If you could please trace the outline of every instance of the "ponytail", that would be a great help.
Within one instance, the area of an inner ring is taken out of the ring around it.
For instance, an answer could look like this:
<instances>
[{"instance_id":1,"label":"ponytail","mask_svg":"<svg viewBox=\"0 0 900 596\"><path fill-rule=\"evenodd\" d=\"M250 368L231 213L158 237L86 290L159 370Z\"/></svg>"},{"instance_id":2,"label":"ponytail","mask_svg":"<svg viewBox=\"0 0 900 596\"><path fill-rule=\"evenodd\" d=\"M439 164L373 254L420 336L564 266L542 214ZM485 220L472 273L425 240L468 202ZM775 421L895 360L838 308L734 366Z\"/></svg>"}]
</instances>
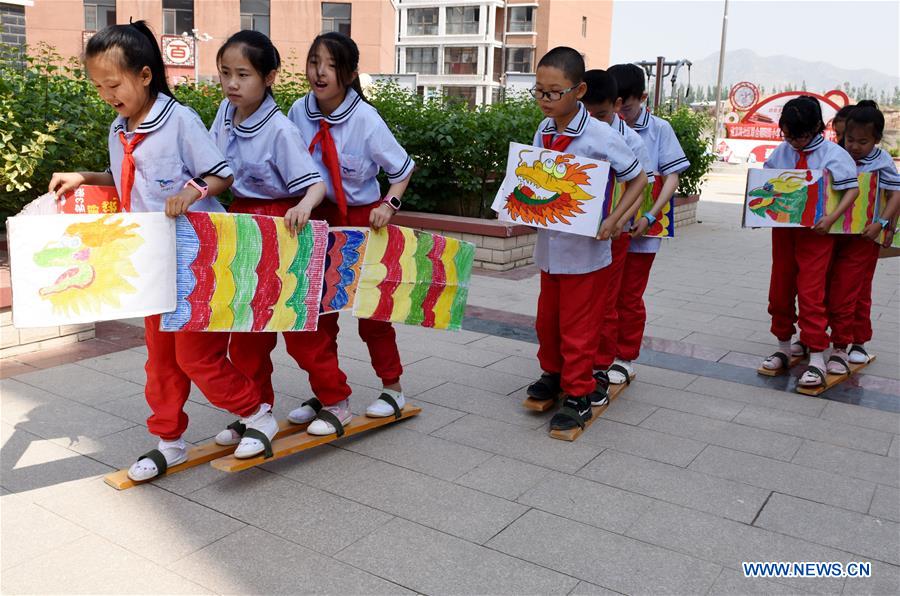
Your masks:
<instances>
[{"instance_id":1,"label":"ponytail","mask_svg":"<svg viewBox=\"0 0 900 596\"><path fill-rule=\"evenodd\" d=\"M155 98L161 93L172 96L167 81L162 55L154 34L145 21L141 20L133 23L107 26L89 39L85 51L85 60L104 54L114 49L119 49L121 53L122 66L131 72L138 73L146 66L151 70L151 81L149 87L150 96Z\"/></svg>"}]
</instances>

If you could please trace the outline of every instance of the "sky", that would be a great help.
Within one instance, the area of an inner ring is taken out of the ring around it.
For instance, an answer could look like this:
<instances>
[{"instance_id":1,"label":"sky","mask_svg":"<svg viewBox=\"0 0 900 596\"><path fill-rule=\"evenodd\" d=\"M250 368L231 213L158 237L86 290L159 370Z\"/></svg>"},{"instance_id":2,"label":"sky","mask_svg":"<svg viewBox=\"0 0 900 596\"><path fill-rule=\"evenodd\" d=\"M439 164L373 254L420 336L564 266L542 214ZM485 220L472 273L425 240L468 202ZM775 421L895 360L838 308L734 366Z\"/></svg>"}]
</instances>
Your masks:
<instances>
[{"instance_id":1,"label":"sky","mask_svg":"<svg viewBox=\"0 0 900 596\"><path fill-rule=\"evenodd\" d=\"M897 38L900 19L900 3L895 0L876 1L770 0L730 0L725 50L751 49L761 56L788 55L804 60L827 62L839 67L854 69L869 68L894 76L900 75L900 43ZM614 0L610 64L642 60L652 60L661 55L672 61L683 58L697 61L719 51L724 0L694 1Z\"/></svg>"}]
</instances>

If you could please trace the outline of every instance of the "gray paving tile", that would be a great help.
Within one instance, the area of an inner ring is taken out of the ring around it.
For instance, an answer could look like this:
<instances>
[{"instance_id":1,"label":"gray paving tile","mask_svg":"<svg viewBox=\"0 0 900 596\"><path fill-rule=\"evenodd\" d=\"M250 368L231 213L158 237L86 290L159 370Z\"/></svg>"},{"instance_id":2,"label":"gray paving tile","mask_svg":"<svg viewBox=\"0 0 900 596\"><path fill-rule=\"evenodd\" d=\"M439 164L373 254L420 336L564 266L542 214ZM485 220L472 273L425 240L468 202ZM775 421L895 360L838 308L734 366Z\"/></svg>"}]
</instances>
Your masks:
<instances>
[{"instance_id":1,"label":"gray paving tile","mask_svg":"<svg viewBox=\"0 0 900 596\"><path fill-rule=\"evenodd\" d=\"M338 559L424 594L566 594L576 585L577 580L519 559L403 520L395 520L338 553Z\"/></svg>"},{"instance_id":2,"label":"gray paving tile","mask_svg":"<svg viewBox=\"0 0 900 596\"><path fill-rule=\"evenodd\" d=\"M539 414L522 407L522 402L525 398L525 392L521 391L509 396L488 391L452 382L446 382L417 396L418 400L436 404L507 423L534 429L544 426L552 415L552 413Z\"/></svg>"},{"instance_id":3,"label":"gray paving tile","mask_svg":"<svg viewBox=\"0 0 900 596\"><path fill-rule=\"evenodd\" d=\"M768 491L737 482L727 481L697 472L613 451L607 450L579 472L580 476L628 491L717 514L727 518L750 523L768 496Z\"/></svg>"},{"instance_id":4,"label":"gray paving tile","mask_svg":"<svg viewBox=\"0 0 900 596\"><path fill-rule=\"evenodd\" d=\"M404 429L411 430L425 434L430 434L439 429L466 415L466 412L461 411L431 403L425 403L421 401L421 396L417 396L418 405L423 407L423 411L415 417L407 419L403 424Z\"/></svg>"},{"instance_id":5,"label":"gray paving tile","mask_svg":"<svg viewBox=\"0 0 900 596\"><path fill-rule=\"evenodd\" d=\"M11 567L34 559L49 551L72 542L88 534L87 530L66 520L61 517L38 506L26 499L11 495L2 499L2 514L0 520L0 569L6 570Z\"/></svg>"},{"instance_id":6,"label":"gray paving tile","mask_svg":"<svg viewBox=\"0 0 900 596\"><path fill-rule=\"evenodd\" d=\"M370 457L446 480L454 480L492 457L491 453L462 445L436 437L422 434L402 427L387 427L351 437L342 442L342 447Z\"/></svg>"},{"instance_id":7,"label":"gray paving tile","mask_svg":"<svg viewBox=\"0 0 900 596\"><path fill-rule=\"evenodd\" d=\"M543 373L537 360L534 356L527 357L516 355L511 355L486 367L489 370L494 370L519 376L531 379L536 379Z\"/></svg>"},{"instance_id":8,"label":"gray paving tile","mask_svg":"<svg viewBox=\"0 0 900 596\"><path fill-rule=\"evenodd\" d=\"M713 562L742 574L742 562L767 561L841 561L852 560L854 556L837 550L753 526L725 519L718 516L671 504L657 501L627 532L628 536L695 557ZM789 586L796 591L810 591L818 593L840 593L843 582L841 578L778 578L769 581Z\"/></svg>"},{"instance_id":9,"label":"gray paving tile","mask_svg":"<svg viewBox=\"0 0 900 596\"><path fill-rule=\"evenodd\" d=\"M140 392L144 388L139 384L86 367L75 364L68 364L17 376L17 380L63 397L70 400L89 405L99 403L117 397L122 397Z\"/></svg>"},{"instance_id":10,"label":"gray paving tile","mask_svg":"<svg viewBox=\"0 0 900 596\"><path fill-rule=\"evenodd\" d=\"M124 430L98 438L79 437L69 442L68 448L73 451L105 464L115 469L120 469L128 467L142 454L157 446L158 438L150 435L145 427L136 425Z\"/></svg>"},{"instance_id":11,"label":"gray paving tile","mask_svg":"<svg viewBox=\"0 0 900 596\"><path fill-rule=\"evenodd\" d=\"M640 402L683 412L697 414L708 417L723 420L731 420L746 406L742 402L727 400L669 388L664 388L637 381L630 385L624 394L629 400L636 400Z\"/></svg>"},{"instance_id":12,"label":"gray paving tile","mask_svg":"<svg viewBox=\"0 0 900 596\"><path fill-rule=\"evenodd\" d=\"M464 329L453 331L448 331L438 330L415 326L399 325L395 325L398 337L398 341L416 337L428 339L433 339L438 338L443 342L454 343L462 345L467 345L486 337L492 337L482 333Z\"/></svg>"},{"instance_id":13,"label":"gray paving tile","mask_svg":"<svg viewBox=\"0 0 900 596\"><path fill-rule=\"evenodd\" d=\"M654 367L636 363L634 367L636 374L636 378L642 382L664 387L679 389L683 389L696 379L696 375L665 369Z\"/></svg>"},{"instance_id":14,"label":"gray paving tile","mask_svg":"<svg viewBox=\"0 0 900 596\"><path fill-rule=\"evenodd\" d=\"M578 585L575 588L570 594L570 596L615 596L621 593L619 593L591 583L583 581L579 581Z\"/></svg>"},{"instance_id":15,"label":"gray paving tile","mask_svg":"<svg viewBox=\"0 0 900 596\"><path fill-rule=\"evenodd\" d=\"M704 443L687 438L661 433L638 426L623 424L601 417L578 440L595 446L614 449L618 451L684 467L688 465L705 447Z\"/></svg>"},{"instance_id":16,"label":"gray paving tile","mask_svg":"<svg viewBox=\"0 0 900 596\"><path fill-rule=\"evenodd\" d=\"M460 419L437 431L434 435L469 446L560 471L572 473L594 458L604 448L583 440L591 433L586 433L577 441L571 443L552 439L545 430L531 430L494 420L488 420L475 414ZM602 420L594 424L589 431L593 432Z\"/></svg>"},{"instance_id":17,"label":"gray paving tile","mask_svg":"<svg viewBox=\"0 0 900 596\"><path fill-rule=\"evenodd\" d=\"M900 563L900 524L858 513L786 495L775 493L766 504L754 525L817 543L829 546L896 565Z\"/></svg>"},{"instance_id":18,"label":"gray paving tile","mask_svg":"<svg viewBox=\"0 0 900 596\"><path fill-rule=\"evenodd\" d=\"M890 434L837 422L782 412L754 406L748 406L733 420L737 423L840 446L885 455L888 451L892 437Z\"/></svg>"},{"instance_id":19,"label":"gray paving tile","mask_svg":"<svg viewBox=\"0 0 900 596\"><path fill-rule=\"evenodd\" d=\"M480 367L457 363L435 357L431 357L414 363L404 369L408 372L443 382L450 381L471 387L482 389L501 394L508 394L529 384L534 379L498 372L487 373Z\"/></svg>"},{"instance_id":20,"label":"gray paving tile","mask_svg":"<svg viewBox=\"0 0 900 596\"><path fill-rule=\"evenodd\" d=\"M686 388L687 391L697 393L739 401L769 408L802 414L808 416L818 416L825 407L826 400L811 400L806 396L749 385L705 377L699 377Z\"/></svg>"},{"instance_id":21,"label":"gray paving tile","mask_svg":"<svg viewBox=\"0 0 900 596\"><path fill-rule=\"evenodd\" d=\"M496 455L456 480L456 483L509 500L515 500L523 493L531 488L550 472L548 469L498 455Z\"/></svg>"},{"instance_id":22,"label":"gray paving tile","mask_svg":"<svg viewBox=\"0 0 900 596\"><path fill-rule=\"evenodd\" d=\"M900 414L833 401L827 401L820 418L894 434L900 434Z\"/></svg>"},{"instance_id":23,"label":"gray paving tile","mask_svg":"<svg viewBox=\"0 0 900 596\"><path fill-rule=\"evenodd\" d=\"M249 527L185 557L169 567L180 575L209 587L213 592L223 594L360 594L412 594L405 588L253 527Z\"/></svg>"},{"instance_id":24,"label":"gray paving tile","mask_svg":"<svg viewBox=\"0 0 900 596\"><path fill-rule=\"evenodd\" d=\"M214 510L326 555L333 554L392 519L390 515L343 498L296 482L283 476L259 470L247 470L192 493L191 499Z\"/></svg>"},{"instance_id":25,"label":"gray paving tile","mask_svg":"<svg viewBox=\"0 0 900 596\"><path fill-rule=\"evenodd\" d=\"M563 518L535 510L531 510L490 541L488 546L500 551L622 593L705 593L719 575L719 566Z\"/></svg>"},{"instance_id":26,"label":"gray paving tile","mask_svg":"<svg viewBox=\"0 0 900 596\"><path fill-rule=\"evenodd\" d=\"M867 511L876 485L863 480L847 478L830 473L716 446L710 446L691 463L690 469L720 477L739 481L756 486L783 493L861 512Z\"/></svg>"},{"instance_id":27,"label":"gray paving tile","mask_svg":"<svg viewBox=\"0 0 900 596\"><path fill-rule=\"evenodd\" d=\"M478 543L484 542L526 510L524 506L458 485L454 484L344 450L339 454L325 452L324 457L299 460L291 465L267 464L267 468L301 482L399 517Z\"/></svg>"},{"instance_id":28,"label":"gray paving tile","mask_svg":"<svg viewBox=\"0 0 900 596\"><path fill-rule=\"evenodd\" d=\"M900 458L900 436L894 436L888 454L889 457Z\"/></svg>"},{"instance_id":29,"label":"gray paving tile","mask_svg":"<svg viewBox=\"0 0 900 596\"><path fill-rule=\"evenodd\" d=\"M863 479L900 488L900 466L896 460L888 457L814 441L805 441L791 463L835 473L844 476Z\"/></svg>"},{"instance_id":30,"label":"gray paving tile","mask_svg":"<svg viewBox=\"0 0 900 596\"><path fill-rule=\"evenodd\" d=\"M129 350L124 350L117 352L78 361L78 365L96 370L124 379L142 386L146 383L146 373L144 369L147 359L146 351L140 352Z\"/></svg>"},{"instance_id":31,"label":"gray paving tile","mask_svg":"<svg viewBox=\"0 0 900 596\"><path fill-rule=\"evenodd\" d=\"M802 442L800 438L756 428L661 408L648 417L640 426L645 428L701 441L712 444L787 461L793 457Z\"/></svg>"},{"instance_id":32,"label":"gray paving tile","mask_svg":"<svg viewBox=\"0 0 900 596\"><path fill-rule=\"evenodd\" d=\"M112 468L94 460L81 456L76 452L21 429L12 427L6 424L0 424L0 439L2 446L0 453L0 483L5 489L15 493L28 491L110 472Z\"/></svg>"},{"instance_id":33,"label":"gray paving tile","mask_svg":"<svg viewBox=\"0 0 900 596\"><path fill-rule=\"evenodd\" d=\"M747 578L741 572L730 569L724 569L709 591L709 596L727 595L742 596L778 594L791 595L797 594L799 588L795 588L772 581L759 578Z\"/></svg>"},{"instance_id":34,"label":"gray paving tile","mask_svg":"<svg viewBox=\"0 0 900 596\"><path fill-rule=\"evenodd\" d=\"M534 343L501 337L489 335L485 337L472 342L470 346L491 351L495 351L512 355L517 355L525 358L536 359L537 347Z\"/></svg>"},{"instance_id":35,"label":"gray paving tile","mask_svg":"<svg viewBox=\"0 0 900 596\"><path fill-rule=\"evenodd\" d=\"M658 408L645 402L630 399L628 395L620 395L616 400L612 401L602 415L604 419L631 425L638 425Z\"/></svg>"},{"instance_id":36,"label":"gray paving tile","mask_svg":"<svg viewBox=\"0 0 900 596\"><path fill-rule=\"evenodd\" d=\"M442 359L483 368L504 359L509 355L502 351L482 349L474 346L442 341L450 334L436 331L427 336L413 337L406 337L397 341L400 348L409 358L411 354L415 354L418 362L424 356L436 356Z\"/></svg>"},{"instance_id":37,"label":"gray paving tile","mask_svg":"<svg viewBox=\"0 0 900 596\"><path fill-rule=\"evenodd\" d=\"M245 526L239 521L150 485L146 485L125 491L114 491L99 478L60 486L36 498L37 504L129 550L160 564L166 565Z\"/></svg>"},{"instance_id":38,"label":"gray paving tile","mask_svg":"<svg viewBox=\"0 0 900 596\"><path fill-rule=\"evenodd\" d=\"M75 541L50 551L4 571L0 585L4 594L95 594L99 593L160 594L209 594L209 589L96 535L88 535Z\"/></svg>"},{"instance_id":39,"label":"gray paving tile","mask_svg":"<svg viewBox=\"0 0 900 596\"><path fill-rule=\"evenodd\" d=\"M653 500L633 492L629 492L582 478L551 471L539 484L519 497L518 502L562 517L622 534L650 506Z\"/></svg>"},{"instance_id":40,"label":"gray paving tile","mask_svg":"<svg viewBox=\"0 0 900 596\"><path fill-rule=\"evenodd\" d=\"M876 486L874 496L868 513L872 516L897 522L900 522L900 490L880 485Z\"/></svg>"},{"instance_id":41,"label":"gray paving tile","mask_svg":"<svg viewBox=\"0 0 900 596\"><path fill-rule=\"evenodd\" d=\"M880 595L878 596L897 594L900 589L900 567L891 565L877 561L871 561L871 577L849 578L845 581L844 594L853 595Z\"/></svg>"}]
</instances>

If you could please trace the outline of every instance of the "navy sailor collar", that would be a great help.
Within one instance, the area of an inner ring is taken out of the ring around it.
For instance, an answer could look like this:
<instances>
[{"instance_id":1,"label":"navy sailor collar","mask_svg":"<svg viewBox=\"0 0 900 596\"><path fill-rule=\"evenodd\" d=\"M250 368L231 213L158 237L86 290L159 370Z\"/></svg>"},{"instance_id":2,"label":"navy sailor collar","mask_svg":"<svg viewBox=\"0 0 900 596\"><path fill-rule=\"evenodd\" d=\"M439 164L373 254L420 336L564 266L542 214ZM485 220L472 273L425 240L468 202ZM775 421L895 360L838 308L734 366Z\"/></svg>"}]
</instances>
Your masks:
<instances>
[{"instance_id":1,"label":"navy sailor collar","mask_svg":"<svg viewBox=\"0 0 900 596\"><path fill-rule=\"evenodd\" d=\"M175 107L178 103L175 99L161 92L157 97L149 112L143 122L135 129L134 133L147 133L152 132L162 127L173 112ZM118 116L114 123L114 132L127 131L127 119L122 116Z\"/></svg>"},{"instance_id":2,"label":"navy sailor collar","mask_svg":"<svg viewBox=\"0 0 900 596\"><path fill-rule=\"evenodd\" d=\"M578 101L578 111L566 127L562 133L558 133L555 120L552 118L547 119L547 123L541 130L542 134L562 134L567 136L576 137L581 135L585 130L590 119L590 115L582 103Z\"/></svg>"},{"instance_id":3,"label":"navy sailor collar","mask_svg":"<svg viewBox=\"0 0 900 596\"><path fill-rule=\"evenodd\" d=\"M348 88L346 96L339 106L329 115L325 116L320 110L313 92L308 93L304 99L304 109L307 118L312 121L325 119L324 120L332 125L340 124L348 120L362 101L362 97L352 88Z\"/></svg>"}]
</instances>

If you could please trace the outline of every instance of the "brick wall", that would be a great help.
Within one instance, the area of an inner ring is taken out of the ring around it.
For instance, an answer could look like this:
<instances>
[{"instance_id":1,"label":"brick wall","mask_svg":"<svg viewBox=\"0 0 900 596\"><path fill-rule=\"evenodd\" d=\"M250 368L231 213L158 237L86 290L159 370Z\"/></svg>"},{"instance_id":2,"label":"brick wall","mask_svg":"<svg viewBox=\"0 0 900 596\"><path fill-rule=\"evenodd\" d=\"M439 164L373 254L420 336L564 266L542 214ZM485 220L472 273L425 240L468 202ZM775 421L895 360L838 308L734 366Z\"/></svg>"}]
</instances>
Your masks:
<instances>
[{"instance_id":1,"label":"brick wall","mask_svg":"<svg viewBox=\"0 0 900 596\"><path fill-rule=\"evenodd\" d=\"M25 45L26 38L25 23L25 7L0 2L0 27L0 43L6 44L21 48Z\"/></svg>"}]
</instances>

